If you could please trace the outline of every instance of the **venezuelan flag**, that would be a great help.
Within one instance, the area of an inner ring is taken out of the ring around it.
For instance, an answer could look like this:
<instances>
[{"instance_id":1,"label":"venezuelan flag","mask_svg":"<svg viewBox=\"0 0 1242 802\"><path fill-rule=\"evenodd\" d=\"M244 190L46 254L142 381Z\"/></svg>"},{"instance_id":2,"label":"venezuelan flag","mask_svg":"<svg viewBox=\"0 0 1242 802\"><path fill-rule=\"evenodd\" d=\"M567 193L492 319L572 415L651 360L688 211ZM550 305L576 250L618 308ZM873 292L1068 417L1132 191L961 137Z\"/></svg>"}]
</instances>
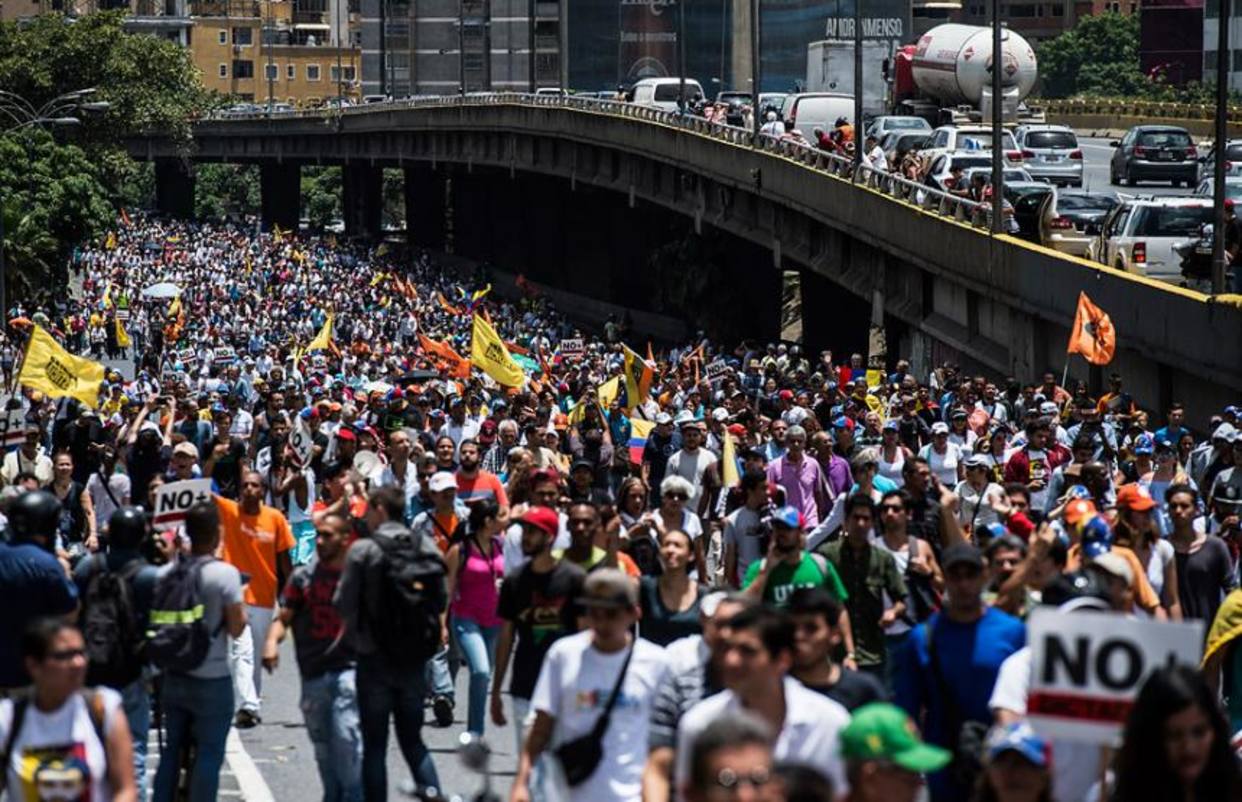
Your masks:
<instances>
[{"instance_id":1,"label":"venezuelan flag","mask_svg":"<svg viewBox=\"0 0 1242 802\"><path fill-rule=\"evenodd\" d=\"M655 426L655 422L631 417L631 433L628 443L631 462L638 465L642 464L642 457L648 437Z\"/></svg>"}]
</instances>

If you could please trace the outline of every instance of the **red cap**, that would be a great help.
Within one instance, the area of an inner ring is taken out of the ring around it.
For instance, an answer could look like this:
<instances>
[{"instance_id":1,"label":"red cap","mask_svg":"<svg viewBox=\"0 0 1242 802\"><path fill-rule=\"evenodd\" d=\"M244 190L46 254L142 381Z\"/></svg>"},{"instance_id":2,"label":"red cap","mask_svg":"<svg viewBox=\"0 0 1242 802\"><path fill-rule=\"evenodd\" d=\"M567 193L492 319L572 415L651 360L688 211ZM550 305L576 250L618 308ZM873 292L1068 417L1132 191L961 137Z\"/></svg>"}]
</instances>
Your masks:
<instances>
[{"instance_id":1,"label":"red cap","mask_svg":"<svg viewBox=\"0 0 1242 802\"><path fill-rule=\"evenodd\" d=\"M341 426L338 430L336 434L337 439L347 441L357 441L357 436L352 427L345 426Z\"/></svg>"},{"instance_id":2,"label":"red cap","mask_svg":"<svg viewBox=\"0 0 1242 802\"><path fill-rule=\"evenodd\" d=\"M547 507L532 507L520 517L520 522L534 526L542 530L549 535L555 537L559 530L559 517L556 511Z\"/></svg>"},{"instance_id":3,"label":"red cap","mask_svg":"<svg viewBox=\"0 0 1242 802\"><path fill-rule=\"evenodd\" d=\"M1153 509L1157 504L1146 488L1135 483L1122 486L1118 491L1116 501L1118 507L1122 507L1142 512Z\"/></svg>"},{"instance_id":4,"label":"red cap","mask_svg":"<svg viewBox=\"0 0 1242 802\"><path fill-rule=\"evenodd\" d=\"M788 389L783 389L778 394L778 398L782 400L792 400L794 396L792 391Z\"/></svg>"},{"instance_id":5,"label":"red cap","mask_svg":"<svg viewBox=\"0 0 1242 802\"><path fill-rule=\"evenodd\" d=\"M737 423L729 425L728 432L735 437L744 437L747 433L747 428L742 424L735 424Z\"/></svg>"}]
</instances>

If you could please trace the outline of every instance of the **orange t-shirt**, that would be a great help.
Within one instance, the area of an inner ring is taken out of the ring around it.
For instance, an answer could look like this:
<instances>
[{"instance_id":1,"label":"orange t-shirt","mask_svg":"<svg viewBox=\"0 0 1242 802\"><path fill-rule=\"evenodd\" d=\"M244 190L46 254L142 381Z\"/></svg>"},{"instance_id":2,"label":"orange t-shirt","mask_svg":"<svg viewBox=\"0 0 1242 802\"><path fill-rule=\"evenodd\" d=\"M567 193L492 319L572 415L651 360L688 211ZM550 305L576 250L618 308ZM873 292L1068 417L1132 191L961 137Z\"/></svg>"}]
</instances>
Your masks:
<instances>
[{"instance_id":1,"label":"orange t-shirt","mask_svg":"<svg viewBox=\"0 0 1242 802\"><path fill-rule=\"evenodd\" d=\"M223 559L251 578L243 590L245 604L269 609L275 606L277 591L276 559L278 554L292 549L295 543L290 526L284 515L274 508L262 505L257 515L243 514L238 502L216 496L223 534Z\"/></svg>"},{"instance_id":2,"label":"orange t-shirt","mask_svg":"<svg viewBox=\"0 0 1242 802\"><path fill-rule=\"evenodd\" d=\"M428 512L437 524L432 526L436 543L442 553L446 553L451 545L449 536L456 532L459 522L458 516L452 512L446 515L439 515L432 510Z\"/></svg>"}]
</instances>

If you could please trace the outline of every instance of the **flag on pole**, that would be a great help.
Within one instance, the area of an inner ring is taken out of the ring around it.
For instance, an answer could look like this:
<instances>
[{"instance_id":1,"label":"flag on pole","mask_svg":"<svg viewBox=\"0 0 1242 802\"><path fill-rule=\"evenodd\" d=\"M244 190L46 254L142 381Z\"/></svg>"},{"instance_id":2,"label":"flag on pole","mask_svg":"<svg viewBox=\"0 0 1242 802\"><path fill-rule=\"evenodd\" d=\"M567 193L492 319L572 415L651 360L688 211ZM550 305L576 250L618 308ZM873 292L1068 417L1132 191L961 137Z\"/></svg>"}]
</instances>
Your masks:
<instances>
[{"instance_id":1,"label":"flag on pole","mask_svg":"<svg viewBox=\"0 0 1242 802\"><path fill-rule=\"evenodd\" d=\"M503 386L520 387L525 377L521 368L512 358L502 339L492 326L479 313L473 316L473 328L471 344L471 363Z\"/></svg>"},{"instance_id":2,"label":"flag on pole","mask_svg":"<svg viewBox=\"0 0 1242 802\"><path fill-rule=\"evenodd\" d=\"M127 348L131 346L132 342L125 329L122 322L119 318L115 318L116 334L116 339L117 345L121 348Z\"/></svg>"},{"instance_id":3,"label":"flag on pole","mask_svg":"<svg viewBox=\"0 0 1242 802\"><path fill-rule=\"evenodd\" d=\"M124 226L128 227L131 226L131 220L125 208L123 206L120 210L120 216Z\"/></svg>"},{"instance_id":4,"label":"flag on pole","mask_svg":"<svg viewBox=\"0 0 1242 802\"><path fill-rule=\"evenodd\" d=\"M1108 314L1094 304L1084 292L1080 292L1075 319L1066 354L1080 353L1089 363L1096 365L1105 365L1112 361L1116 348L1116 332Z\"/></svg>"},{"instance_id":5,"label":"flag on pole","mask_svg":"<svg viewBox=\"0 0 1242 802\"><path fill-rule=\"evenodd\" d=\"M71 354L65 349L41 326L34 324L18 378L18 383L43 392L50 397L74 397L91 408L97 408L100 386L105 376L105 367L100 363Z\"/></svg>"},{"instance_id":6,"label":"flag on pole","mask_svg":"<svg viewBox=\"0 0 1242 802\"><path fill-rule=\"evenodd\" d=\"M627 346L623 345L625 386L626 394L626 410L631 410L647 399L653 379L653 367L635 352Z\"/></svg>"},{"instance_id":7,"label":"flag on pole","mask_svg":"<svg viewBox=\"0 0 1242 802\"><path fill-rule=\"evenodd\" d=\"M331 348L333 333L333 328L334 314L329 314L319 333L307 346L305 350L308 353L315 350L326 350Z\"/></svg>"},{"instance_id":8,"label":"flag on pole","mask_svg":"<svg viewBox=\"0 0 1242 802\"><path fill-rule=\"evenodd\" d=\"M641 465L646 443L655 425L655 422L636 418L630 418L631 432L628 444L631 464Z\"/></svg>"},{"instance_id":9,"label":"flag on pole","mask_svg":"<svg viewBox=\"0 0 1242 802\"><path fill-rule=\"evenodd\" d=\"M737 486L740 482L734 443L732 435L726 430L723 436L723 443L721 461L721 474L722 482L725 488L731 488Z\"/></svg>"}]
</instances>

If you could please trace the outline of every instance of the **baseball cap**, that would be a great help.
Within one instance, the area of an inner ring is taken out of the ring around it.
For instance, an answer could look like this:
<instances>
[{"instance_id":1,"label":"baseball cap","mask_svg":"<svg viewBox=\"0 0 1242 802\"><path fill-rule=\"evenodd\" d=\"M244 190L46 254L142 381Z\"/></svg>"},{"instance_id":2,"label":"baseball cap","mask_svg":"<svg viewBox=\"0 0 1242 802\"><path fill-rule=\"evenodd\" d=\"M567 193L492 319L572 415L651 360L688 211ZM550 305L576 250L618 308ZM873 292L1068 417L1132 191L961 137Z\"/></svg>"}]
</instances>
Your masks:
<instances>
[{"instance_id":1,"label":"baseball cap","mask_svg":"<svg viewBox=\"0 0 1242 802\"><path fill-rule=\"evenodd\" d=\"M682 410L677 415L673 421L680 429L690 425L697 425L697 422L693 413L688 410Z\"/></svg>"},{"instance_id":2,"label":"baseball cap","mask_svg":"<svg viewBox=\"0 0 1242 802\"><path fill-rule=\"evenodd\" d=\"M920 774L934 772L943 768L951 761L951 753L939 747L925 743L921 738L913 721L900 707L886 702L873 702L855 710L848 725L839 734L842 755L848 760L858 761L881 760L888 761L908 771Z\"/></svg>"},{"instance_id":3,"label":"baseball cap","mask_svg":"<svg viewBox=\"0 0 1242 802\"><path fill-rule=\"evenodd\" d=\"M728 426L727 430L729 434L735 437L745 437L747 433L746 427L741 424L735 423Z\"/></svg>"},{"instance_id":4,"label":"baseball cap","mask_svg":"<svg viewBox=\"0 0 1242 802\"><path fill-rule=\"evenodd\" d=\"M603 568L590 573L584 582L582 595L577 600L582 607L610 608L617 609L632 608L638 604L637 584L621 570L612 568Z\"/></svg>"},{"instance_id":5,"label":"baseball cap","mask_svg":"<svg viewBox=\"0 0 1242 802\"><path fill-rule=\"evenodd\" d=\"M1110 551L1106 551L1092 558L1086 566L1103 571L1122 580L1128 585L1132 584L1134 579L1132 568L1126 560L1120 554Z\"/></svg>"},{"instance_id":6,"label":"baseball cap","mask_svg":"<svg viewBox=\"0 0 1242 802\"><path fill-rule=\"evenodd\" d=\"M895 419L890 419L885 422L882 428L884 430L899 431L900 427L898 421Z\"/></svg>"},{"instance_id":7,"label":"baseball cap","mask_svg":"<svg viewBox=\"0 0 1242 802\"><path fill-rule=\"evenodd\" d=\"M964 420L968 418L968 413L963 409L959 408L954 410L951 414L951 419L956 420L960 419Z\"/></svg>"},{"instance_id":8,"label":"baseball cap","mask_svg":"<svg viewBox=\"0 0 1242 802\"><path fill-rule=\"evenodd\" d=\"M1057 404L1051 401L1045 401L1039 405L1039 413L1043 415L1048 415L1055 416L1058 412Z\"/></svg>"},{"instance_id":9,"label":"baseball cap","mask_svg":"<svg viewBox=\"0 0 1242 802\"><path fill-rule=\"evenodd\" d=\"M800 528L804 525L802 513L796 508L792 506L785 506L776 510L772 515L773 522L788 528Z\"/></svg>"},{"instance_id":10,"label":"baseball cap","mask_svg":"<svg viewBox=\"0 0 1242 802\"><path fill-rule=\"evenodd\" d=\"M1152 437L1146 433L1136 438L1133 447L1134 454L1150 454L1154 453L1154 441Z\"/></svg>"},{"instance_id":11,"label":"baseball cap","mask_svg":"<svg viewBox=\"0 0 1242 802\"><path fill-rule=\"evenodd\" d=\"M494 420L489 419L484 421L480 426L479 433L480 439L485 438L490 438L495 436L497 432L498 426Z\"/></svg>"},{"instance_id":12,"label":"baseball cap","mask_svg":"<svg viewBox=\"0 0 1242 802\"><path fill-rule=\"evenodd\" d=\"M778 392L778 398L782 400L793 400L793 392L788 389L784 389Z\"/></svg>"},{"instance_id":13,"label":"baseball cap","mask_svg":"<svg viewBox=\"0 0 1242 802\"><path fill-rule=\"evenodd\" d=\"M1212 439L1220 439L1232 443L1238 438L1238 430L1231 424L1227 422L1222 422L1212 433Z\"/></svg>"},{"instance_id":14,"label":"baseball cap","mask_svg":"<svg viewBox=\"0 0 1242 802\"><path fill-rule=\"evenodd\" d=\"M661 425L671 424L673 422L673 418L668 412L659 412L655 418L655 423Z\"/></svg>"},{"instance_id":15,"label":"baseball cap","mask_svg":"<svg viewBox=\"0 0 1242 802\"><path fill-rule=\"evenodd\" d=\"M456 490L457 486L456 478L453 474L446 471L440 471L432 475L429 481L429 489L431 493L436 493L451 489Z\"/></svg>"},{"instance_id":16,"label":"baseball cap","mask_svg":"<svg viewBox=\"0 0 1242 802\"><path fill-rule=\"evenodd\" d=\"M1112 532L1107 522L1097 514L1085 523L1081 535L1081 547L1083 555L1093 560L1106 553L1110 552L1112 543Z\"/></svg>"},{"instance_id":17,"label":"baseball cap","mask_svg":"<svg viewBox=\"0 0 1242 802\"><path fill-rule=\"evenodd\" d=\"M855 423L851 418L844 416L838 416L833 422L833 428L838 429L847 429L852 431L855 427Z\"/></svg>"},{"instance_id":18,"label":"baseball cap","mask_svg":"<svg viewBox=\"0 0 1242 802\"><path fill-rule=\"evenodd\" d=\"M575 460L574 460L571 466L571 473L581 468L584 468L591 471L594 471L596 465L591 461L586 459L580 458Z\"/></svg>"},{"instance_id":19,"label":"baseball cap","mask_svg":"<svg viewBox=\"0 0 1242 802\"><path fill-rule=\"evenodd\" d=\"M173 455L185 455L197 459L199 455L198 450L193 443L186 441L178 444L173 450Z\"/></svg>"},{"instance_id":20,"label":"baseball cap","mask_svg":"<svg viewBox=\"0 0 1242 802\"><path fill-rule=\"evenodd\" d=\"M1037 767L1048 767L1051 756L1051 745L1036 733L1028 722L1017 721L1002 727L994 728L987 738L985 745L989 761L994 760L1005 752L1015 752Z\"/></svg>"},{"instance_id":21,"label":"baseball cap","mask_svg":"<svg viewBox=\"0 0 1242 802\"><path fill-rule=\"evenodd\" d=\"M337 431L336 436L338 440L351 441L357 441L357 434L351 427L345 426L341 426Z\"/></svg>"},{"instance_id":22,"label":"baseball cap","mask_svg":"<svg viewBox=\"0 0 1242 802\"><path fill-rule=\"evenodd\" d=\"M555 537L559 530L559 517L555 510L545 507L532 507L519 518L520 523L530 525L540 529L549 535Z\"/></svg>"},{"instance_id":23,"label":"baseball cap","mask_svg":"<svg viewBox=\"0 0 1242 802\"><path fill-rule=\"evenodd\" d=\"M713 419L718 422L723 422L727 420L729 416L728 410L722 407L716 407L711 414Z\"/></svg>"},{"instance_id":24,"label":"baseball cap","mask_svg":"<svg viewBox=\"0 0 1242 802\"><path fill-rule=\"evenodd\" d=\"M1148 489L1136 483L1130 483L1118 489L1116 501L1118 507L1123 507L1137 511L1147 511L1157 506Z\"/></svg>"},{"instance_id":25,"label":"baseball cap","mask_svg":"<svg viewBox=\"0 0 1242 802\"><path fill-rule=\"evenodd\" d=\"M1076 498L1067 504L1063 514L1064 519L1067 524L1075 525L1085 521L1098 513L1094 503L1087 499Z\"/></svg>"},{"instance_id":26,"label":"baseball cap","mask_svg":"<svg viewBox=\"0 0 1242 802\"><path fill-rule=\"evenodd\" d=\"M989 468L989 463L987 457L982 454L973 454L965 459L963 463L965 468Z\"/></svg>"},{"instance_id":27,"label":"baseball cap","mask_svg":"<svg viewBox=\"0 0 1242 802\"><path fill-rule=\"evenodd\" d=\"M949 426L942 421L934 422L931 428L932 435L949 434Z\"/></svg>"},{"instance_id":28,"label":"baseball cap","mask_svg":"<svg viewBox=\"0 0 1242 802\"><path fill-rule=\"evenodd\" d=\"M981 569L985 566L982 553L976 546L963 543L959 543L944 550L941 562L944 570L948 570L957 564L966 564Z\"/></svg>"}]
</instances>

